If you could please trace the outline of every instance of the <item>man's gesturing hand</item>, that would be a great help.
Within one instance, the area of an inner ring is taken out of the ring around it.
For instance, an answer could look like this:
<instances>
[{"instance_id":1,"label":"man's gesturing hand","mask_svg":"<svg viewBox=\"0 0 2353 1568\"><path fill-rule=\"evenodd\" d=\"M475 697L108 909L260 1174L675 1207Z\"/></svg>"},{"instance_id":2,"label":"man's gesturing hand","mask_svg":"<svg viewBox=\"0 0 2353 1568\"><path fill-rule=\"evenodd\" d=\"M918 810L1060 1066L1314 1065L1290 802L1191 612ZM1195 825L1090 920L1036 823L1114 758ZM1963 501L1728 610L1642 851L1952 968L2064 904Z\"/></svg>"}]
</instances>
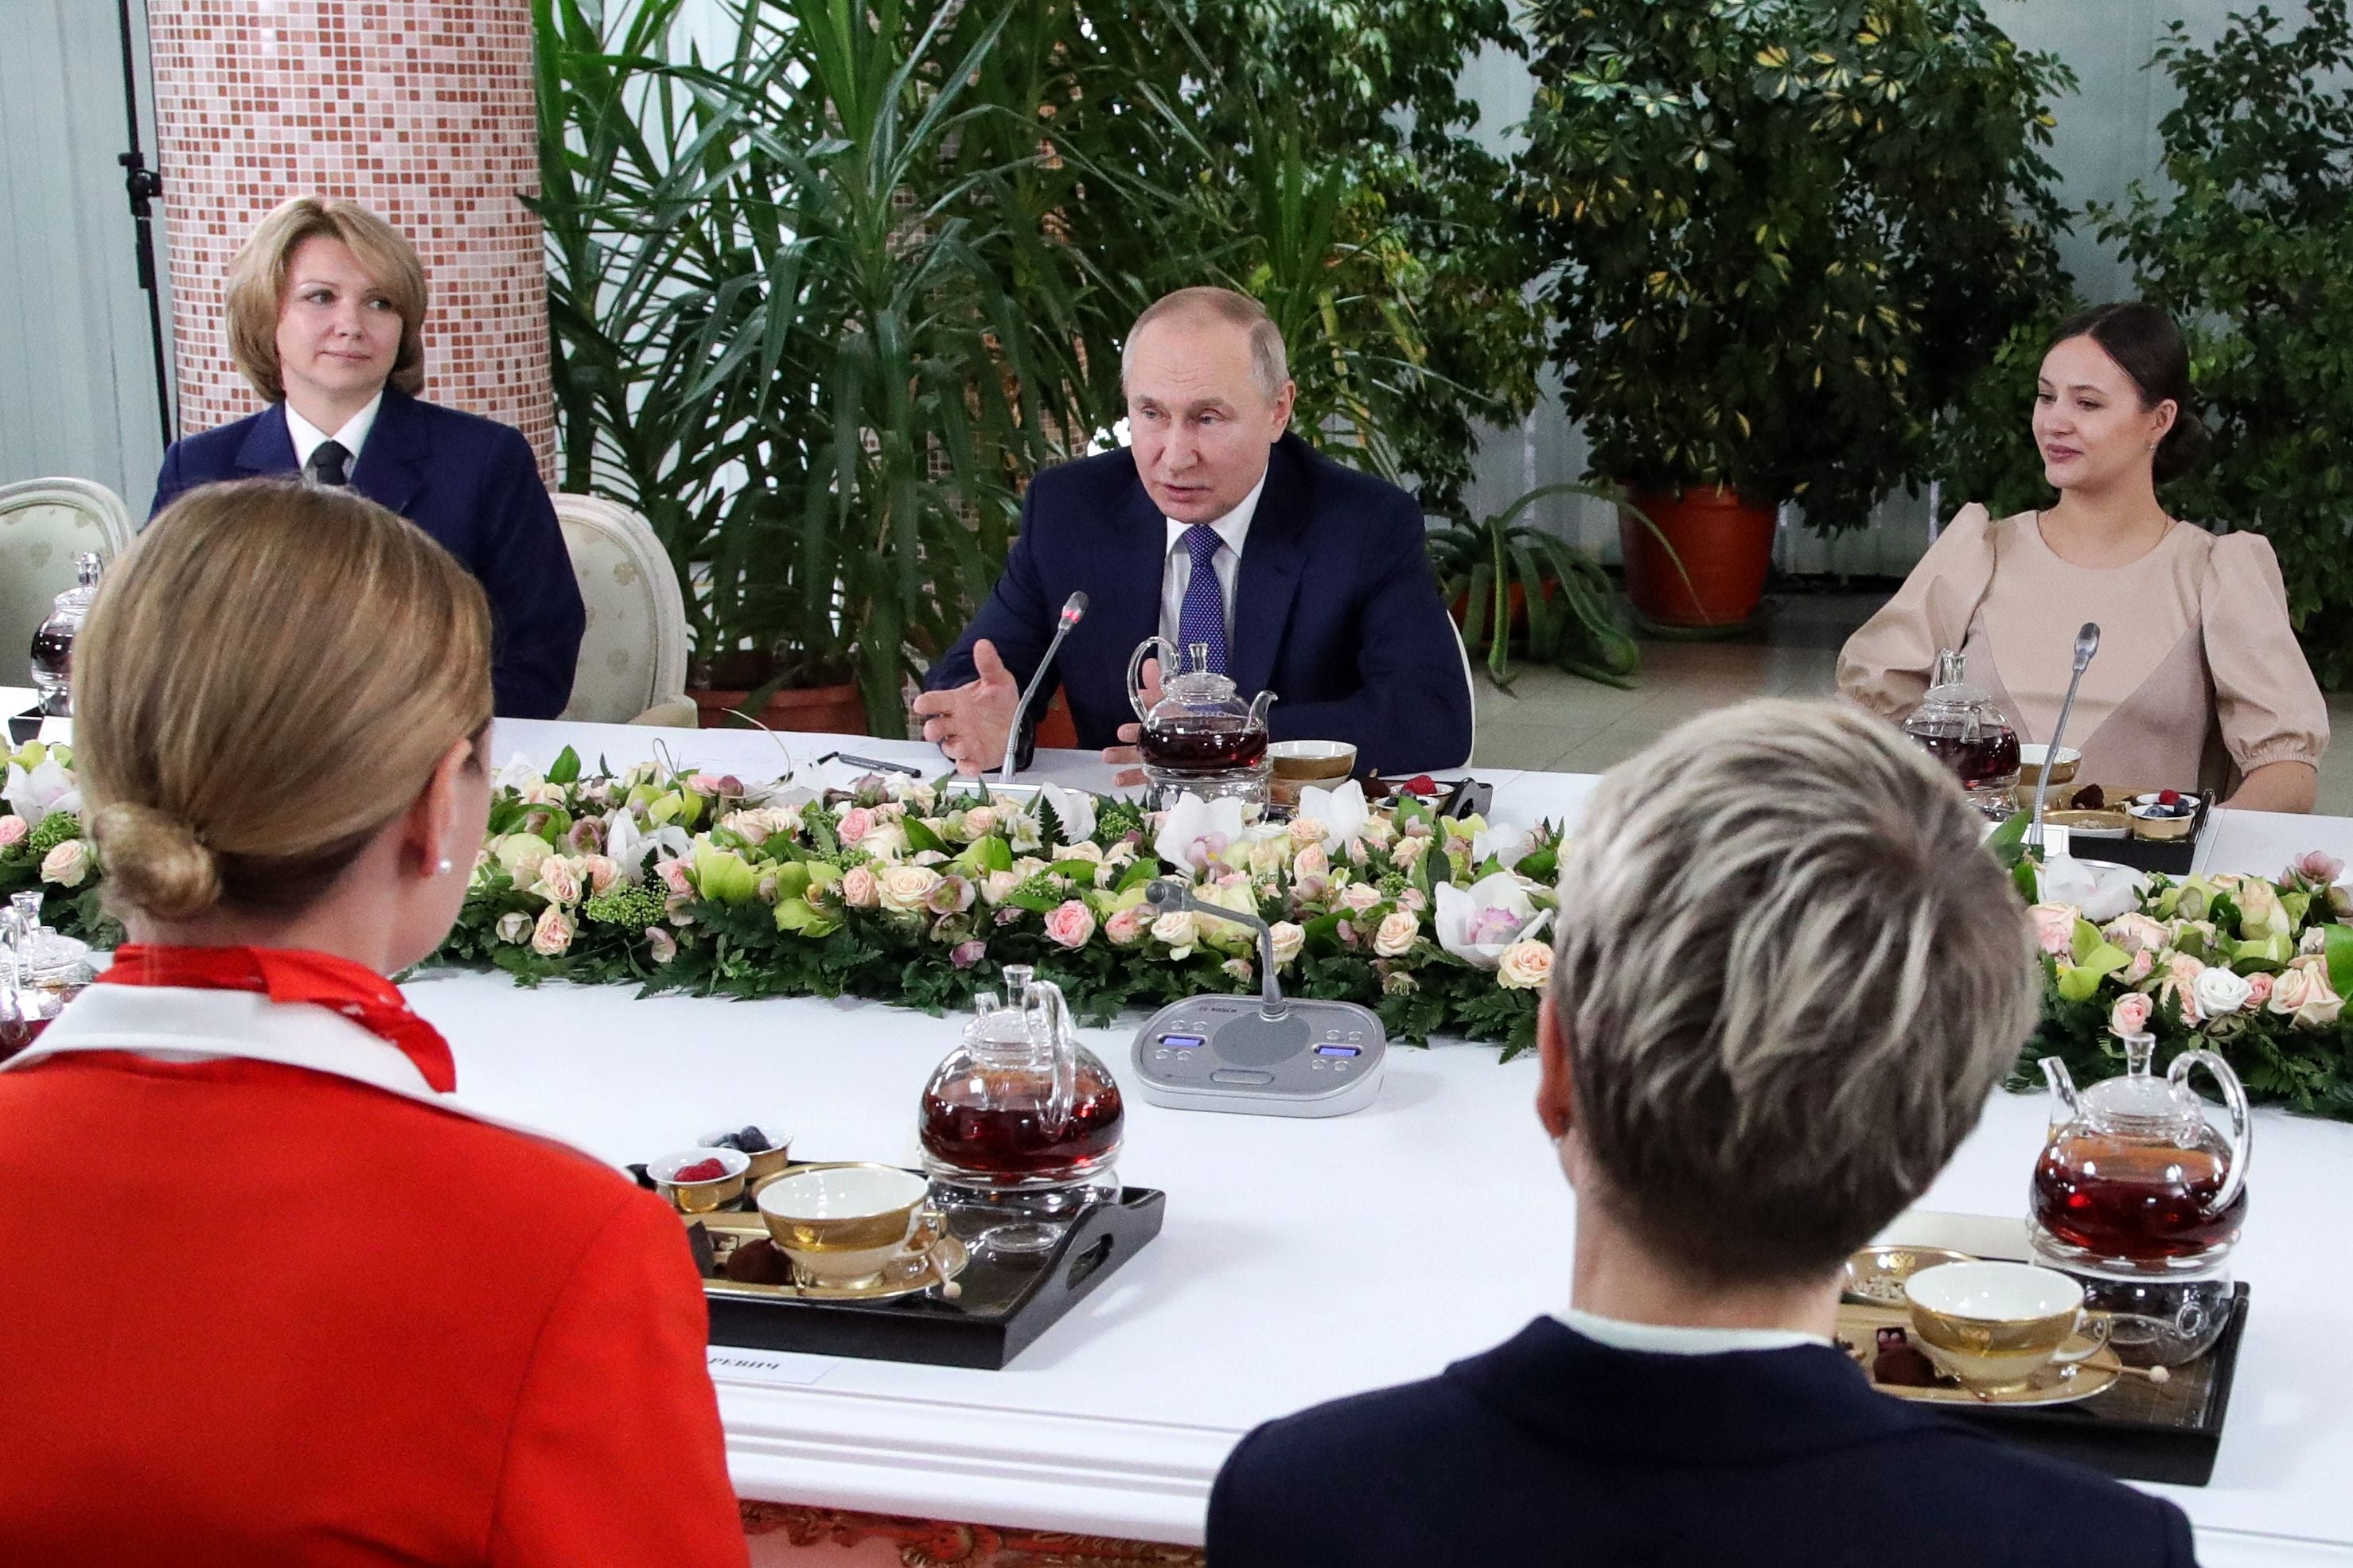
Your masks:
<instances>
[{"instance_id":1,"label":"man's gesturing hand","mask_svg":"<svg viewBox=\"0 0 2353 1568\"><path fill-rule=\"evenodd\" d=\"M923 693L916 700L913 711L924 717L923 738L936 743L960 773L975 777L1001 763L1018 699L1018 687L989 640L976 642L972 652L977 679L958 688Z\"/></svg>"}]
</instances>

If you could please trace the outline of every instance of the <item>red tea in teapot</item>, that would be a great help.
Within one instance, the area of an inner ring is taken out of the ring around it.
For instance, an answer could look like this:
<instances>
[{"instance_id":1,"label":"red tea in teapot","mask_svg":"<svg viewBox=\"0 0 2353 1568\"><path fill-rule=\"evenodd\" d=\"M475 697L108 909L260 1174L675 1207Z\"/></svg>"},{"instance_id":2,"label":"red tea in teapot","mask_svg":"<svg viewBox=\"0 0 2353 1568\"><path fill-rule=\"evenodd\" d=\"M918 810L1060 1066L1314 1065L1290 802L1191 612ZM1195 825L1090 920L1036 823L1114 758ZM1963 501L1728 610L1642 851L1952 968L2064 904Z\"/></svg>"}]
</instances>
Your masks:
<instances>
[{"instance_id":1,"label":"red tea in teapot","mask_svg":"<svg viewBox=\"0 0 2353 1568\"><path fill-rule=\"evenodd\" d=\"M2015 780L2021 763L2020 745L2014 731L1980 731L1968 739L1957 735L1915 733L1916 742L1957 776L1966 788L1999 786Z\"/></svg>"},{"instance_id":2,"label":"red tea in teapot","mask_svg":"<svg viewBox=\"0 0 2353 1568\"><path fill-rule=\"evenodd\" d=\"M1269 743L1266 727L1222 714L1161 716L1144 725L1139 735L1139 753L1145 763L1161 767L1186 770L1240 768L1252 765L1264 756Z\"/></svg>"},{"instance_id":3,"label":"red tea in teapot","mask_svg":"<svg viewBox=\"0 0 2353 1568\"><path fill-rule=\"evenodd\" d=\"M930 1089L923 1099L919 1135L925 1151L944 1164L969 1176L994 1176L1011 1184L1037 1177L1092 1170L1108 1161L1120 1145L1124 1110L1118 1088L1104 1070L1080 1067L1071 1110L1058 1129L1049 1125L1049 1111L1030 1096L1006 1094L969 1098Z\"/></svg>"},{"instance_id":4,"label":"red tea in teapot","mask_svg":"<svg viewBox=\"0 0 2353 1568\"><path fill-rule=\"evenodd\" d=\"M2247 1198L2244 1184L2218 1208L2226 1180L2228 1151L2216 1137L2212 1147L2176 1148L2082 1133L2045 1149L2033 1175L2031 1202L2034 1219L2052 1236L2094 1257L2152 1265L2203 1256L2233 1238L2243 1222Z\"/></svg>"}]
</instances>

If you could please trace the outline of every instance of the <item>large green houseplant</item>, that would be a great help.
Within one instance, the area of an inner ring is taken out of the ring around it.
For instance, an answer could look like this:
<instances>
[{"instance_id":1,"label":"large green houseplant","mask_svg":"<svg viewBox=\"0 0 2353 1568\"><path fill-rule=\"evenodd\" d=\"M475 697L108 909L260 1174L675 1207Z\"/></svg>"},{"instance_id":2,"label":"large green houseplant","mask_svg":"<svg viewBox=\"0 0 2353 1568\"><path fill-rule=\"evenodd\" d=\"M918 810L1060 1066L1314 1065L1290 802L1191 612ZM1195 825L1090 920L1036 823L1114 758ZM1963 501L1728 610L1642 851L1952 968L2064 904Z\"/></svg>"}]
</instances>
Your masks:
<instances>
[{"instance_id":1,"label":"large green houseplant","mask_svg":"<svg viewBox=\"0 0 2353 1568\"><path fill-rule=\"evenodd\" d=\"M1675 545L1690 580L1706 587L1735 542L1746 552L1715 604L1670 593L1682 576L1629 523L1629 582L1647 614L1684 622L1737 619L1752 609L1765 573L1776 506L1795 500L1813 527L1856 527L1890 488L1922 478L1930 420L2011 329L2053 293L2057 277L2046 100L2073 80L2056 58L2021 51L1970 0L1533 0L1537 91L1519 169L1522 221L1553 273L1554 356L1567 406L1591 443L1591 472L1628 486ZM1679 538L1681 498L1713 500L1722 539Z\"/></svg>"}]
</instances>

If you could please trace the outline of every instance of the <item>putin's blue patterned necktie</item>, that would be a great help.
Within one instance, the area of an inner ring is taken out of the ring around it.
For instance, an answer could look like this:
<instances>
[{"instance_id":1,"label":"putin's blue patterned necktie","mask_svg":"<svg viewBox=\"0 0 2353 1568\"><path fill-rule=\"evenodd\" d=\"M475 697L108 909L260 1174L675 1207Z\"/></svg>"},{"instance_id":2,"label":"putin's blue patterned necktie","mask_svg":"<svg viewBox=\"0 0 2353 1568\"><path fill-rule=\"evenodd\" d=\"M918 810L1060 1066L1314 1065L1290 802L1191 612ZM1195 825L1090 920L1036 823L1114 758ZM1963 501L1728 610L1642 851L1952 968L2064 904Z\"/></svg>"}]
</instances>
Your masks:
<instances>
[{"instance_id":1,"label":"putin's blue patterned necktie","mask_svg":"<svg viewBox=\"0 0 2353 1568\"><path fill-rule=\"evenodd\" d=\"M1219 674L1229 674L1225 605L1212 562L1224 542L1212 525L1201 523L1190 526L1180 538L1191 561L1190 572L1180 609L1177 641L1181 661L1196 645L1207 645L1209 670Z\"/></svg>"}]
</instances>

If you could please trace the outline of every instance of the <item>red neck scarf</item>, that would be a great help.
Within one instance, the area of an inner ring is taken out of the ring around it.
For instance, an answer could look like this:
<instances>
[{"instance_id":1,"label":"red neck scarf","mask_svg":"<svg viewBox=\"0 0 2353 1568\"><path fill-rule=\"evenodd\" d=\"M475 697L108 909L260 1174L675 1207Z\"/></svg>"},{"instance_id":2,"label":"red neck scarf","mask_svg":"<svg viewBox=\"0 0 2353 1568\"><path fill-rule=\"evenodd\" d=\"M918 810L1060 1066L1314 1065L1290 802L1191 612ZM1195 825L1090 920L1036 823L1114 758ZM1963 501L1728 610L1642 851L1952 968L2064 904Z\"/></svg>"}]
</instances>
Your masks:
<instances>
[{"instance_id":1,"label":"red neck scarf","mask_svg":"<svg viewBox=\"0 0 2353 1568\"><path fill-rule=\"evenodd\" d=\"M456 1080L453 1058L443 1036L411 1010L399 990L382 976L353 961L315 951L241 947L194 947L126 943L116 949L111 967L96 978L99 984L259 992L276 1004L311 1004L328 1007L397 1047L417 1068L436 1092L453 1092Z\"/></svg>"}]
</instances>

